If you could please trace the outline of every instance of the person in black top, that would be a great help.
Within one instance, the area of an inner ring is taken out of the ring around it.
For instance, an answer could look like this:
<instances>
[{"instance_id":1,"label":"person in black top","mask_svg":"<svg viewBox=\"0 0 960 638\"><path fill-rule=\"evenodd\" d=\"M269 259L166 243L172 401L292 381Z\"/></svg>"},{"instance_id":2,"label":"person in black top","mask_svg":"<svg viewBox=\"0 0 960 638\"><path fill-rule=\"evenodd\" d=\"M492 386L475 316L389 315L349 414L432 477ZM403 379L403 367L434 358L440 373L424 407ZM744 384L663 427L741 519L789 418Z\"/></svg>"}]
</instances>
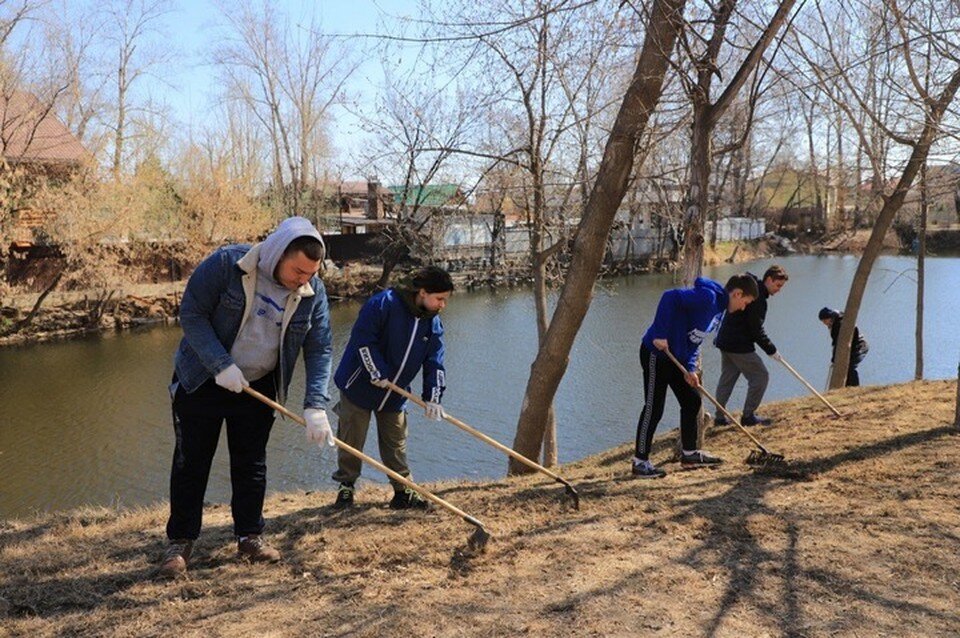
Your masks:
<instances>
[{"instance_id":1,"label":"person in black top","mask_svg":"<svg viewBox=\"0 0 960 638\"><path fill-rule=\"evenodd\" d=\"M860 386L860 381L857 366L863 360L869 349L867 342L860 333L859 328L855 326L853 337L846 381L846 386ZM833 364L836 352L837 342L844 314L839 311L825 306L818 312L818 318L829 329L832 342L831 364Z\"/></svg>"},{"instance_id":2,"label":"person in black top","mask_svg":"<svg viewBox=\"0 0 960 638\"><path fill-rule=\"evenodd\" d=\"M761 358L755 351L755 344L776 360L780 354L765 332L764 325L769 297L777 294L790 278L780 265L772 265L760 279L748 272L757 282L760 296L743 310L725 315L714 343L721 352L721 372L716 393L717 401L725 407L741 373L747 379L748 387L741 419L742 425L769 425L772 420L757 415L756 410L761 402L769 381L769 373ZM729 422L719 411L715 416L715 425L725 425Z\"/></svg>"}]
</instances>

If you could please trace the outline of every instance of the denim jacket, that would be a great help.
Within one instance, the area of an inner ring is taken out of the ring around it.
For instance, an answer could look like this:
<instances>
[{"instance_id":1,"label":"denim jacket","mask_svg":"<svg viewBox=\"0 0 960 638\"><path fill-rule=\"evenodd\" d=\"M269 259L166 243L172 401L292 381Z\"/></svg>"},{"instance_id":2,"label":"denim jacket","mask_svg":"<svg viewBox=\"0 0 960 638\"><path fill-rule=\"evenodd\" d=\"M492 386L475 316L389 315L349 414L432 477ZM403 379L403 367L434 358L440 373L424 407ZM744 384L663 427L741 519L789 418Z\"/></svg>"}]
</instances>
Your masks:
<instances>
[{"instance_id":1,"label":"denim jacket","mask_svg":"<svg viewBox=\"0 0 960 638\"><path fill-rule=\"evenodd\" d=\"M176 353L174 363L177 381L189 394L234 362L229 351L251 309L257 280L258 246L236 245L222 247L201 262L188 281L180 307L180 321L184 334ZM302 348L306 371L306 387L304 408L325 408L329 398L327 388L331 370L332 346L328 301L322 281L316 275L306 284L289 294L282 321L281 347L275 372L278 403L284 403L298 353Z\"/></svg>"}]
</instances>

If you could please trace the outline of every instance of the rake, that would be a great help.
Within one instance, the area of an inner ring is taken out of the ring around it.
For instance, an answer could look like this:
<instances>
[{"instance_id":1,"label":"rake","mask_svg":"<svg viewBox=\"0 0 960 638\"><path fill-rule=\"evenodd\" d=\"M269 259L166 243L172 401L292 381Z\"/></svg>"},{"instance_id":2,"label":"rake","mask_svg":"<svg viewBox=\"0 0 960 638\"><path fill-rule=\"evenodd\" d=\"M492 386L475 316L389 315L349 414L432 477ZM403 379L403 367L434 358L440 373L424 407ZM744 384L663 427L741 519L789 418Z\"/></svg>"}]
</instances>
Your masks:
<instances>
[{"instance_id":1,"label":"rake","mask_svg":"<svg viewBox=\"0 0 960 638\"><path fill-rule=\"evenodd\" d=\"M579 494L570 482L548 469L542 466L523 455L443 411L443 418L452 424L482 441L492 446L531 468L540 472L552 478L565 486L565 494L572 499L574 510L580 510ZM426 408L425 402L419 397L388 381L386 386L394 392L412 401L421 407Z\"/></svg>"},{"instance_id":2,"label":"rake","mask_svg":"<svg viewBox=\"0 0 960 638\"><path fill-rule=\"evenodd\" d=\"M784 366L831 410L837 417L842 417L841 413L796 370L780 355L779 360ZM831 367L831 374L832 372L832 365Z\"/></svg>"},{"instance_id":3,"label":"rake","mask_svg":"<svg viewBox=\"0 0 960 638\"><path fill-rule=\"evenodd\" d=\"M752 450L745 461L746 464L757 467L786 466L785 455L772 452L763 446L758 439L751 434L746 428L699 383L695 387L720 410L728 420L739 428L757 446L758 450ZM678 368L686 375L687 370L668 349L662 350Z\"/></svg>"},{"instance_id":4,"label":"rake","mask_svg":"<svg viewBox=\"0 0 960 638\"><path fill-rule=\"evenodd\" d=\"M491 536L479 520L413 482L407 478L400 475L379 462L353 447L334 437L333 440L336 446L376 468L394 480L412 489L428 500L458 516L476 528L468 540L468 546L472 551L483 552ZM305 420L282 405L248 386L244 386L243 391L285 415L302 426L306 426Z\"/></svg>"}]
</instances>

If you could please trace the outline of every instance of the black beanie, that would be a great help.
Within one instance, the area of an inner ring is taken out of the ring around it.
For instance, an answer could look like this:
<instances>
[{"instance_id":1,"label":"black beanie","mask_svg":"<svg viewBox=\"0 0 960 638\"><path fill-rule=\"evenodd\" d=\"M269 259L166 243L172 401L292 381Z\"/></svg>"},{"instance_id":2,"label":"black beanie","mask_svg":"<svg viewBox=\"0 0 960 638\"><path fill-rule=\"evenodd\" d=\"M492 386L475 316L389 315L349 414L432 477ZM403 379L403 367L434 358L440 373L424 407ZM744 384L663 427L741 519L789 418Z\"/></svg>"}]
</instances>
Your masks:
<instances>
[{"instance_id":1,"label":"black beanie","mask_svg":"<svg viewBox=\"0 0 960 638\"><path fill-rule=\"evenodd\" d=\"M832 309L828 307L823 307L819 312L818 316L821 321L828 319L834 319L838 317L840 313L836 310Z\"/></svg>"}]
</instances>

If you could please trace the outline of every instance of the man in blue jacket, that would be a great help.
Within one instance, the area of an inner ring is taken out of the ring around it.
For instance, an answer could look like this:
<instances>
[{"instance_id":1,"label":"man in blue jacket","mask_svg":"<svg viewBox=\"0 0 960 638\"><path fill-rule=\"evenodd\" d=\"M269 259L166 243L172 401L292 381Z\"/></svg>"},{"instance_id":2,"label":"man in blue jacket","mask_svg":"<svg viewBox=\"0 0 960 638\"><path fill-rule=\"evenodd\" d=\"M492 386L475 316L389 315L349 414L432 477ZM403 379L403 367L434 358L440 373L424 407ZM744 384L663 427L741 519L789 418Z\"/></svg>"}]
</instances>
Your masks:
<instances>
[{"instance_id":1,"label":"man in blue jacket","mask_svg":"<svg viewBox=\"0 0 960 638\"><path fill-rule=\"evenodd\" d=\"M409 384L422 368L423 388L422 398L426 403L426 417L441 421L443 412L440 404L445 387L443 327L439 315L446 305L454 288L450 275L438 267L427 267L414 274L409 286L398 286L376 294L364 304L352 329L351 336L334 377L336 385L340 389L338 438L357 449L363 449L372 412L376 416L381 460L389 468L406 478L410 475L406 453L407 424L404 409L406 400L386 387L387 381L409 391ZM341 483L334 507L340 509L352 507L354 500L355 483L361 472L361 463L357 458L340 450L338 456L338 468L332 477ZM395 494L389 505L394 509L427 509L429 504L415 492L398 483L393 483Z\"/></svg>"},{"instance_id":2,"label":"man in blue jacket","mask_svg":"<svg viewBox=\"0 0 960 638\"><path fill-rule=\"evenodd\" d=\"M697 448L697 420L701 402L698 391L697 362L700 345L708 333L714 329L723 311L732 312L742 310L759 295L754 277L742 274L731 277L725 286L706 278L697 278L692 288L668 290L661 296L653 323L643 336L640 355L645 391L645 402L638 421L635 452L632 464L632 474L639 478L662 478L666 473L648 460L656 428L662 416L667 388L672 390L680 405L681 417L681 466L687 469L718 464L723 460ZM669 350L685 367L685 372L679 370L666 354Z\"/></svg>"},{"instance_id":3,"label":"man in blue jacket","mask_svg":"<svg viewBox=\"0 0 960 638\"><path fill-rule=\"evenodd\" d=\"M779 293L789 278L785 269L778 265L771 265L760 280L751 273L746 273L754 278L758 285L759 297L744 310L725 314L720 326L714 343L721 352L721 371L716 392L717 401L725 407L740 375L746 378L748 386L740 422L743 426L770 425L771 419L757 415L756 410L761 402L769 381L769 373L760 356L756 353L754 344L758 345L767 355L776 360L781 359L777 349L768 336L764 328L769 298ZM719 410L714 418L715 425L729 425L726 417Z\"/></svg>"},{"instance_id":4,"label":"man in blue jacket","mask_svg":"<svg viewBox=\"0 0 960 638\"><path fill-rule=\"evenodd\" d=\"M283 404L298 354L302 351L306 369L305 416L309 440L333 445L332 433L325 411L332 350L328 303L324 286L317 275L324 256L324 245L318 231L306 218L290 217L262 242L255 245L234 245L220 248L198 265L187 284L181 304L180 320L184 335L175 356L175 372L171 390L176 441L170 483L170 515L166 529L169 542L159 575L173 578L186 572L193 545L200 533L204 495L222 424L226 422L232 485L231 507L240 558L257 562L277 562L281 554L262 540L265 523L262 513L266 482L266 447L274 417L273 409L241 391L247 385Z\"/></svg>"}]
</instances>

